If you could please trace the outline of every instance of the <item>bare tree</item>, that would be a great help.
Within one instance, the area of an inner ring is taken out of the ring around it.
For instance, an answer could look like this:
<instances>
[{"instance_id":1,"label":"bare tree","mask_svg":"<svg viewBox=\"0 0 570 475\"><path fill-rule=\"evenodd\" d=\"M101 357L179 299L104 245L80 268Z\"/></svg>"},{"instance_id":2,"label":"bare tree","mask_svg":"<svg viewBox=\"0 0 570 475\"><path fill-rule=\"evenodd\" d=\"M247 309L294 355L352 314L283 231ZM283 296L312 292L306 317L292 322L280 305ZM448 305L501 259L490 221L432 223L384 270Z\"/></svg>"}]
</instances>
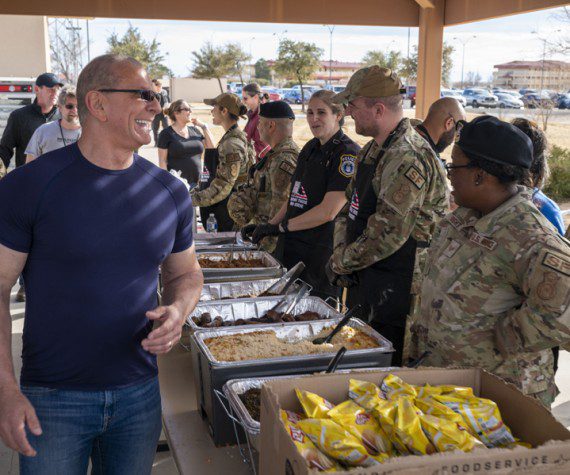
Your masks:
<instances>
[{"instance_id":1,"label":"bare tree","mask_svg":"<svg viewBox=\"0 0 570 475\"><path fill-rule=\"evenodd\" d=\"M83 67L83 58L86 47L86 43L82 37L82 29L79 25L79 20L68 18L53 18L48 21L50 44L50 53L52 68L56 74L61 74L67 83L76 83L78 75Z\"/></svg>"},{"instance_id":2,"label":"bare tree","mask_svg":"<svg viewBox=\"0 0 570 475\"><path fill-rule=\"evenodd\" d=\"M549 47L549 51L551 54L560 53L564 55L570 54L570 36L567 32L565 35L552 39L546 40ZM553 18L562 23L570 27L570 7L564 7L558 10L553 14ZM570 29L568 28L564 28L564 31L568 32Z\"/></svg>"}]
</instances>

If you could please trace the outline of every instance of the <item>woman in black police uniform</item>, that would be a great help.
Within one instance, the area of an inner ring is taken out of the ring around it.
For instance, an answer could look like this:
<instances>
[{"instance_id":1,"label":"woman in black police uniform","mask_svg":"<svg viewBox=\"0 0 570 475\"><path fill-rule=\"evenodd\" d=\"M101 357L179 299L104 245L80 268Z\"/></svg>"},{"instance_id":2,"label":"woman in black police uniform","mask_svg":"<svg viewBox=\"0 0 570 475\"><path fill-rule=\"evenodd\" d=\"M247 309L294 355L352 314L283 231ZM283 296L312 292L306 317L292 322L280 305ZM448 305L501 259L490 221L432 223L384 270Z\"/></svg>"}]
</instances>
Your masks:
<instances>
[{"instance_id":1,"label":"woman in black police uniform","mask_svg":"<svg viewBox=\"0 0 570 475\"><path fill-rule=\"evenodd\" d=\"M313 94L309 102L307 112L307 120L315 138L311 140L304 146L299 155L296 169L292 179L289 199L268 223L257 226L252 236L252 241L257 242L267 235L280 235L275 255L289 269L301 260L306 266L301 278L313 287L313 294L325 298L329 296L338 297L341 291L338 287L330 285L324 272L325 266L332 253L334 225L334 218L346 203L345 190L354 172L355 159L361 148L341 130L344 112L342 105L334 104L331 99L335 94L331 91L321 90Z\"/></svg>"}]
</instances>

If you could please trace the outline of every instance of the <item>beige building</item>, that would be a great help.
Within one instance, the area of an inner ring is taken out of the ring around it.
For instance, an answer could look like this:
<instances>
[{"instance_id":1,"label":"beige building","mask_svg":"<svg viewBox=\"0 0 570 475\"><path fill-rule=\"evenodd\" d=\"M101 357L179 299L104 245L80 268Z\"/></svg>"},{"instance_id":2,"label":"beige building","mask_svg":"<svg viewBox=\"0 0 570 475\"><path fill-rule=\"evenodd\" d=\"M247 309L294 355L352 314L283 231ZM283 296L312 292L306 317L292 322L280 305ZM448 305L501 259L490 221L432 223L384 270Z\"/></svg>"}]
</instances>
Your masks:
<instances>
[{"instance_id":1,"label":"beige building","mask_svg":"<svg viewBox=\"0 0 570 475\"><path fill-rule=\"evenodd\" d=\"M495 70L493 74L493 86L502 87L512 89L530 88L535 89L545 89L559 91L566 91L570 89L570 63L562 61L546 60L544 61L513 61L508 63L500 64L494 66Z\"/></svg>"}]
</instances>

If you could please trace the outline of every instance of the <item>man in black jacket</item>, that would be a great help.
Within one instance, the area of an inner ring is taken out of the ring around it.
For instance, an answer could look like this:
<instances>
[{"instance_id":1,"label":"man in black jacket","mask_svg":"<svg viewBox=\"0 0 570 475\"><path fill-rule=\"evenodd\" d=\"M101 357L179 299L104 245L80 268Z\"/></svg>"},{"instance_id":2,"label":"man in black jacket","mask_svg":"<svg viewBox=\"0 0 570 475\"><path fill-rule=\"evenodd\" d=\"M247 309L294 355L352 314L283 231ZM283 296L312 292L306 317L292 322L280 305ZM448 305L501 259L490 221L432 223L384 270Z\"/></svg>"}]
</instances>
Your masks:
<instances>
[{"instance_id":1,"label":"man in black jacket","mask_svg":"<svg viewBox=\"0 0 570 475\"><path fill-rule=\"evenodd\" d=\"M34 89L36 98L32 104L23 107L14 111L9 115L6 127L0 141L0 158L8 169L15 148L16 152L16 167L25 164L25 150L33 134L37 128L45 123L50 122L56 119L57 110L56 106L60 89L63 85L53 73L43 73L37 77Z\"/></svg>"},{"instance_id":2,"label":"man in black jacket","mask_svg":"<svg viewBox=\"0 0 570 475\"><path fill-rule=\"evenodd\" d=\"M159 79L154 79L152 80L154 91L161 95L159 102L162 111L155 115L152 124L152 128L154 139L155 147L158 139L158 133L161 123L164 130L168 127L168 120L166 116L163 111L165 107L168 107L170 100L167 91L162 88L162 81Z\"/></svg>"}]
</instances>

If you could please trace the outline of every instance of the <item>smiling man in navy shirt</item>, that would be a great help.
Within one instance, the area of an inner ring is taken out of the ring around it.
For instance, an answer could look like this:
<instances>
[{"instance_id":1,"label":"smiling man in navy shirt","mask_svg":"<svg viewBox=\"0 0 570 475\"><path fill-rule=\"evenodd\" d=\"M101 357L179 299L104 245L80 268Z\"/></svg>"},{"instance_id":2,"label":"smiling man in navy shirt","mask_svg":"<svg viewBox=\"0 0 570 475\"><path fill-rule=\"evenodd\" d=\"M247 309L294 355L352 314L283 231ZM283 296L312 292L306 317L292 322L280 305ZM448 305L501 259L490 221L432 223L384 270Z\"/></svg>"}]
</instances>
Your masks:
<instances>
[{"instance_id":1,"label":"smiling man in navy shirt","mask_svg":"<svg viewBox=\"0 0 570 475\"><path fill-rule=\"evenodd\" d=\"M193 210L187 190L179 180L132 152L151 140L151 121L160 108L146 71L139 62L123 56L105 55L92 60L79 75L77 88L79 112L84 134L77 143L47 154L13 172L0 182L0 391L0 437L6 445L19 452L22 474L85 474L90 457L95 473L139 474L150 473L162 422L156 355L170 350L179 340L184 320L199 300L203 279L194 251L192 229ZM26 282L27 298L23 345L23 366L19 388L14 377L11 353L10 289L22 271ZM161 264L164 281L163 306L156 307L157 273Z\"/></svg>"}]
</instances>

